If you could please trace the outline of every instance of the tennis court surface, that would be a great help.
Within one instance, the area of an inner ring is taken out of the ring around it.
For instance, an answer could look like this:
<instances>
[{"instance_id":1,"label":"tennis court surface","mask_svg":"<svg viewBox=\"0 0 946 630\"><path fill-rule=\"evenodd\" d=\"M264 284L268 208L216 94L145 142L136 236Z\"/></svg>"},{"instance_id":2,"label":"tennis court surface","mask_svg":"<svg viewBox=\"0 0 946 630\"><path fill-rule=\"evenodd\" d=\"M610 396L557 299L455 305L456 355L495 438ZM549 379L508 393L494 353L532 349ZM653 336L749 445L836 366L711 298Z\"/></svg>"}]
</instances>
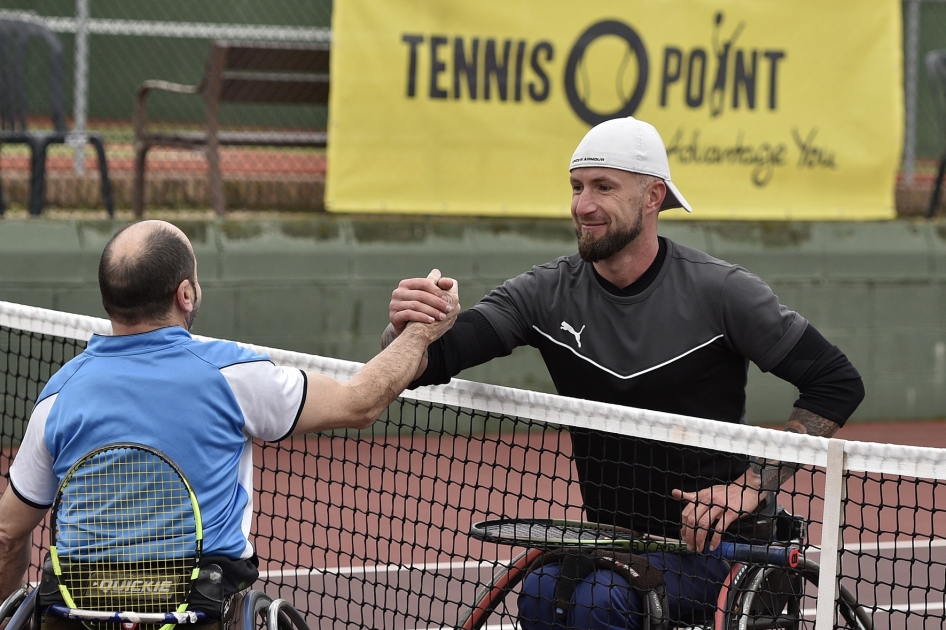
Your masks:
<instances>
[{"instance_id":1,"label":"tennis court surface","mask_svg":"<svg viewBox=\"0 0 946 630\"><path fill-rule=\"evenodd\" d=\"M836 583L850 593L876 628L943 628L946 617L946 450L808 437L753 427L731 425L454 380L450 385L406 392L370 430L255 445L257 476L255 543L262 563L264 591L287 599L306 615L312 628L454 628L484 583L523 548L481 542L467 535L473 522L510 517L582 519L582 492L621 504L615 519L631 521L634 501L647 500L618 490L632 484L622 465L632 458L642 466L640 444L663 454L648 464L656 476L667 457L698 458L709 449L727 454L738 468L751 456L798 464L800 472L780 490L777 502L809 523L804 557L821 565L820 588L808 582L798 594L802 628L816 628L816 610L830 610ZM92 333L109 333L108 321L0 302L0 392L3 446L0 467L6 473L36 397L49 376L84 347ZM281 363L345 378L359 366L355 363L251 346ZM489 628L514 627L515 593L485 623ZM37 535L31 579L35 579L43 541ZM603 462L615 465L615 475L593 475ZM589 435L605 446L588 450ZM693 479L710 474L694 464ZM833 627L829 618L817 627ZM838 617L838 628L851 625Z\"/></svg>"}]
</instances>

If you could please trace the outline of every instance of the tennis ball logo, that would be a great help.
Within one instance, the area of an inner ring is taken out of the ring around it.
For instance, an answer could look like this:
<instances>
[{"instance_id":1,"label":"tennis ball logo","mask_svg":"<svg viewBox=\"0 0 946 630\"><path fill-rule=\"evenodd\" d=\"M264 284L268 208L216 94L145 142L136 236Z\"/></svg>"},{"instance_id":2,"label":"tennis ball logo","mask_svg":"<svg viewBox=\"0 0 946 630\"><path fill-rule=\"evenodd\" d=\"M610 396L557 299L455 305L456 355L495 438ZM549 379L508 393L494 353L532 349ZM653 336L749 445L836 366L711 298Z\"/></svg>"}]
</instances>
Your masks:
<instances>
[{"instance_id":1,"label":"tennis ball logo","mask_svg":"<svg viewBox=\"0 0 946 630\"><path fill-rule=\"evenodd\" d=\"M638 82L638 69L636 61L636 54L624 39L611 35L596 39L587 47L584 54L578 62L574 79L577 96L586 108L598 112L603 112L620 110L632 98Z\"/></svg>"},{"instance_id":2,"label":"tennis ball logo","mask_svg":"<svg viewBox=\"0 0 946 630\"><path fill-rule=\"evenodd\" d=\"M631 116L639 106L643 98L649 71L647 52L639 35L627 24L612 19L593 24L579 37L569 55L566 65L564 83L567 98L573 110L583 121L592 126L613 118Z\"/></svg>"}]
</instances>

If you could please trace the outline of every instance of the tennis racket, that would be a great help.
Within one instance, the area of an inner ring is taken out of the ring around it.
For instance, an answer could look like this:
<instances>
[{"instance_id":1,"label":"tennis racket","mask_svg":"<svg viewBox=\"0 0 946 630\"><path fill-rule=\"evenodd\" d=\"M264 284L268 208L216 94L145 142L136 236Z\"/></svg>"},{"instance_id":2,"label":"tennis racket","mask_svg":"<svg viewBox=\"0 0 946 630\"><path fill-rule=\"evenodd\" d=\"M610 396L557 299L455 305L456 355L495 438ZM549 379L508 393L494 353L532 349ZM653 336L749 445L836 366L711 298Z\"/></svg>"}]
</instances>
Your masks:
<instances>
[{"instance_id":1,"label":"tennis racket","mask_svg":"<svg viewBox=\"0 0 946 630\"><path fill-rule=\"evenodd\" d=\"M573 548L604 548L639 553L657 552L692 553L682 540L648 536L628 529L582 521L554 519L501 519L474 523L470 533L472 537L491 543L550 549L566 547ZM798 565L800 554L798 546L788 545L746 544L722 541L715 551L707 551L707 555L717 555L727 560L780 566L794 568Z\"/></svg>"},{"instance_id":2,"label":"tennis racket","mask_svg":"<svg viewBox=\"0 0 946 630\"><path fill-rule=\"evenodd\" d=\"M122 443L96 449L81 458L67 473L61 483L52 508L50 557L66 607L53 607L52 612L60 616L82 620L90 627L104 627L104 622L127 621L170 630L172 624L197 621L204 615L185 610L191 587L199 572L198 565L202 549L202 524L198 503L190 485L178 467L161 452L142 444Z\"/></svg>"}]
</instances>

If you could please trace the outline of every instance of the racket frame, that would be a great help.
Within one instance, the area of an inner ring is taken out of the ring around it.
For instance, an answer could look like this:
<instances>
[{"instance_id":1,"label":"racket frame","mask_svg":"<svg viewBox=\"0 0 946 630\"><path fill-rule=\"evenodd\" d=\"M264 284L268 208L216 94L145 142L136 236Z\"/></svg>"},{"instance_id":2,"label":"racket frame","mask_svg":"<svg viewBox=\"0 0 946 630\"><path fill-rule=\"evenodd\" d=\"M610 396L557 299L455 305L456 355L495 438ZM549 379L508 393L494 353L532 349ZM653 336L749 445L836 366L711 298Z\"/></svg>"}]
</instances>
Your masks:
<instances>
[{"instance_id":1,"label":"racket frame","mask_svg":"<svg viewBox=\"0 0 946 630\"><path fill-rule=\"evenodd\" d=\"M202 519L198 501L192 486L184 473L174 461L159 449L141 443L129 442L117 442L96 448L83 455L69 470L60 482L51 511L50 524L50 557L60 593L66 606L55 606L54 614L77 620L84 610L92 613L98 621L104 621L103 617L113 615L104 611L90 611L77 606L68 587L64 581L57 543L58 528L57 523L60 504L64 491L79 469L96 456L112 450L129 449L143 451L159 459L173 471L186 489L190 502L194 519L196 544L191 560L193 564L183 601L176 605L175 609L166 613L138 613L139 617L146 615L156 620L152 623L163 623L159 630L173 630L175 624L181 622L167 623L172 619L187 619L192 613L187 612L187 600L201 569L199 564L202 553L203 535ZM130 611L116 611L115 614L135 614ZM88 566L93 567L96 562L89 562ZM90 620L87 615L83 620Z\"/></svg>"},{"instance_id":2,"label":"racket frame","mask_svg":"<svg viewBox=\"0 0 946 630\"><path fill-rule=\"evenodd\" d=\"M469 534L477 539L498 544L545 548L603 548L643 553L665 551L679 553L686 551L686 544L680 540L652 536L621 527L570 519L527 519L512 518L482 521L474 524ZM547 538L492 535L487 532L486 528L517 524L526 524L553 527L572 528L591 533L599 531L612 532L618 535L610 538L602 537L591 539L565 538Z\"/></svg>"},{"instance_id":3,"label":"racket frame","mask_svg":"<svg viewBox=\"0 0 946 630\"><path fill-rule=\"evenodd\" d=\"M471 527L470 535L478 540L500 544L549 549L562 548L589 548L610 549L640 554L658 552L686 554L698 553L689 549L683 540L654 536L619 527L578 520L562 519L532 519L508 518L477 522ZM793 568L797 567L803 558L798 544L747 544L722 541L717 549L705 554L718 556L730 561L746 561L762 564L766 563ZM608 538L556 538L490 534L487 529L519 524L571 528L590 533L599 531L614 533L620 536Z\"/></svg>"}]
</instances>

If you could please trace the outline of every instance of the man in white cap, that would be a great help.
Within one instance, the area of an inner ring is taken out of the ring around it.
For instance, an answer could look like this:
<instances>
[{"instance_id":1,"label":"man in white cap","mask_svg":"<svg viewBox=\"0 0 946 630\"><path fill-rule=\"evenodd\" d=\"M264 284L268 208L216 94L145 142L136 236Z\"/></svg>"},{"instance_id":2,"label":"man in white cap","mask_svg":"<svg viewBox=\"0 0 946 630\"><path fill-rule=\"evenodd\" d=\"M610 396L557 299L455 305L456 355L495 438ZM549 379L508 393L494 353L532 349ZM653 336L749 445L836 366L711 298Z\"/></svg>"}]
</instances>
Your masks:
<instances>
[{"instance_id":1,"label":"man in white cap","mask_svg":"<svg viewBox=\"0 0 946 630\"><path fill-rule=\"evenodd\" d=\"M561 395L734 423L745 423L745 390L749 360L795 385L800 391L785 430L831 437L864 399L861 376L839 349L825 340L803 317L782 305L764 282L744 269L658 236L657 221L661 209L691 206L672 182L665 147L654 126L630 117L606 121L591 129L578 146L570 162L571 210L578 241L578 253L553 260L507 281L458 317L455 327L430 346L411 386L444 383L461 370L510 353L519 344L538 348ZM572 444L587 519L657 535L683 538L691 549L716 549L723 532L739 517L753 512L796 471L790 465L572 428ZM577 573L566 564L551 563L536 569L524 581L518 605L522 628L649 628L647 615L664 616L666 609L654 595L664 589L671 621L698 621L714 611L716 595L729 567L710 555L653 553L627 560L637 571L597 567ZM391 343L407 323L436 317L447 308L443 297L452 282L417 278L402 281L393 293L384 343Z\"/></svg>"}]
</instances>

